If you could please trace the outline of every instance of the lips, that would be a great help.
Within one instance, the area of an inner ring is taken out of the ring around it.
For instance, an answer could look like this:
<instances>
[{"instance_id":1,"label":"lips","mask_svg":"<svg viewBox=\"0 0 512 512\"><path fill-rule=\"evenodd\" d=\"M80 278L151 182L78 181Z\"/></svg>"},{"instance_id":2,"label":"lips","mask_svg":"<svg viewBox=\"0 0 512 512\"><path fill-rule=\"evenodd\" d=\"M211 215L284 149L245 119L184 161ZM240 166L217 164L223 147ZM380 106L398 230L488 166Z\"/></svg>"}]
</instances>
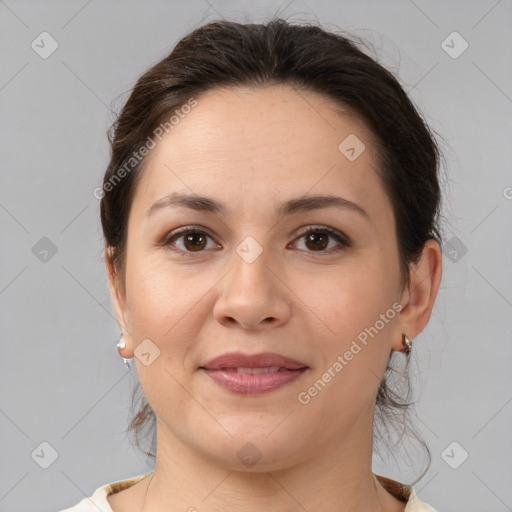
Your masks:
<instances>
[{"instance_id":1,"label":"lips","mask_svg":"<svg viewBox=\"0 0 512 512\"><path fill-rule=\"evenodd\" d=\"M307 368L307 365L295 360L273 353L264 353L248 355L238 352L224 354L206 363L202 368L209 370L233 370L238 368L249 369L254 369L269 368L276 372L275 368L287 370L297 370L303 368Z\"/></svg>"},{"instance_id":2,"label":"lips","mask_svg":"<svg viewBox=\"0 0 512 512\"><path fill-rule=\"evenodd\" d=\"M264 353L249 355L238 352L224 354L210 361L200 368L204 373L222 387L232 392L240 394L253 394L266 393L278 389L300 377L310 367L300 362L275 353Z\"/></svg>"}]
</instances>

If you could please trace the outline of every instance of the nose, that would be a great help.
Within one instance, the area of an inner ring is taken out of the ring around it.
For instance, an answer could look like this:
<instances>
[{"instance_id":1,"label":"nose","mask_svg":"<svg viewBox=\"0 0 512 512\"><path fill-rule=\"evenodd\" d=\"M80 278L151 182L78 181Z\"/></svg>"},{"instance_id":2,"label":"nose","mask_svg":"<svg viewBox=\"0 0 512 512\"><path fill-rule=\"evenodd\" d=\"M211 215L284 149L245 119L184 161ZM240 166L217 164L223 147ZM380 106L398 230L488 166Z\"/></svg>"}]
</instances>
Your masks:
<instances>
[{"instance_id":1,"label":"nose","mask_svg":"<svg viewBox=\"0 0 512 512\"><path fill-rule=\"evenodd\" d=\"M276 265L270 265L264 250L253 262L246 261L234 251L232 262L232 269L218 285L219 294L213 310L214 317L218 322L227 327L237 327L249 330L259 330L275 328L286 323L291 315L291 297L292 293L288 287L284 284L285 280Z\"/></svg>"}]
</instances>

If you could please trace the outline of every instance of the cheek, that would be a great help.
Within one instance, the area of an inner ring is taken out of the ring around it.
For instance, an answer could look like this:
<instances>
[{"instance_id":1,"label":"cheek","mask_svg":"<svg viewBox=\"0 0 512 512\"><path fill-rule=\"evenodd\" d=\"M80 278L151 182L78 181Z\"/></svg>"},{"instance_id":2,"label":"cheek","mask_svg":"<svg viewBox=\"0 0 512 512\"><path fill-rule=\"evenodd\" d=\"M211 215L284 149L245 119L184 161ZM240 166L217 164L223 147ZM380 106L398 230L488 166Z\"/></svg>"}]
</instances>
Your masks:
<instances>
[{"instance_id":1,"label":"cheek","mask_svg":"<svg viewBox=\"0 0 512 512\"><path fill-rule=\"evenodd\" d=\"M177 315L184 310L190 309L189 303L197 299L196 295L200 292L201 284L198 280L194 281L194 287L190 286L190 279L187 279L187 271L181 272L176 265L171 266L165 257L165 252L159 250L146 254L142 250L133 252L128 258L127 271L127 292L130 310L137 315L141 315L152 321L163 321L170 315Z\"/></svg>"},{"instance_id":2,"label":"cheek","mask_svg":"<svg viewBox=\"0 0 512 512\"><path fill-rule=\"evenodd\" d=\"M373 258L344 271L329 283L329 291L321 299L323 306L321 318L329 328L328 335L322 337L320 349L323 354L323 361L325 368L318 369L322 373L331 367L331 372L345 376L341 379L336 379L335 387L343 380L350 392L354 392L363 380L367 380L370 371L379 376L385 369L391 348L390 330L397 312L393 307L397 299L394 293L396 275L392 272L387 272L379 258ZM341 355L343 370L339 366L332 368ZM378 388L378 380L376 376L375 383ZM372 392L374 385L367 390Z\"/></svg>"},{"instance_id":3,"label":"cheek","mask_svg":"<svg viewBox=\"0 0 512 512\"><path fill-rule=\"evenodd\" d=\"M218 271L198 271L195 265L170 263L162 253L148 254L134 252L127 268L127 298L135 347L146 339L151 340L159 350L159 355L149 367L137 363L140 381L148 400L159 400L159 389L167 389L171 396L175 397L173 404L180 407L180 400L186 400L179 385L170 375L174 376L179 382L185 382L197 366L197 348L204 336L203 331L208 328L214 304L212 300L212 290L219 279Z\"/></svg>"},{"instance_id":4,"label":"cheek","mask_svg":"<svg viewBox=\"0 0 512 512\"><path fill-rule=\"evenodd\" d=\"M128 306L133 332L135 347L140 346L143 340L149 339L159 350L158 356L154 356L156 349L149 348L153 361L147 366L140 361L136 360L138 377L146 398L157 415L164 416L171 413L176 414L187 404L187 397L178 383L185 380L185 367L190 366L190 356L194 347L194 340L198 339L198 332L203 321L197 317L201 309L197 307L200 297L210 288L169 268L164 267L165 263L153 261L151 257L133 254L126 274ZM198 286L191 287L191 282Z\"/></svg>"},{"instance_id":5,"label":"cheek","mask_svg":"<svg viewBox=\"0 0 512 512\"><path fill-rule=\"evenodd\" d=\"M392 306L395 301L389 284L390 279L379 265L367 263L361 268L353 268L329 282L329 293L319 294L317 306L323 305L321 317L323 321L330 329L323 329L326 334L317 338L316 347L321 354L320 363L302 390L306 394L302 397L311 401L308 406L312 418L317 414L325 418L337 428L348 428L366 408L372 405L389 357L390 347L389 331L396 313ZM344 418L340 424L340 417Z\"/></svg>"}]
</instances>

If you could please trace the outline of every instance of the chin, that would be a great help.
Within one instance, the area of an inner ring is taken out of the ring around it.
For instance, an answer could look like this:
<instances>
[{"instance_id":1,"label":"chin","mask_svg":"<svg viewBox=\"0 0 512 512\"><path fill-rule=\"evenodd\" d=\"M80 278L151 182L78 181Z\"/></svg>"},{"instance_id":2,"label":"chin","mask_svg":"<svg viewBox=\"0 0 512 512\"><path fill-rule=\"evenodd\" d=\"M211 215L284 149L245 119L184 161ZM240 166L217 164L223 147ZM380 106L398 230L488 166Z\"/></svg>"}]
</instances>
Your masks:
<instances>
[{"instance_id":1,"label":"chin","mask_svg":"<svg viewBox=\"0 0 512 512\"><path fill-rule=\"evenodd\" d=\"M271 430L252 430L243 424L237 434L232 431L233 437L224 436L220 439L215 439L216 436L210 436L211 443L203 448L205 454L217 464L230 470L257 473L282 470L294 465L304 459L305 450L298 433L283 432L279 435L276 430L270 434ZM216 447L212 453L212 446Z\"/></svg>"}]
</instances>

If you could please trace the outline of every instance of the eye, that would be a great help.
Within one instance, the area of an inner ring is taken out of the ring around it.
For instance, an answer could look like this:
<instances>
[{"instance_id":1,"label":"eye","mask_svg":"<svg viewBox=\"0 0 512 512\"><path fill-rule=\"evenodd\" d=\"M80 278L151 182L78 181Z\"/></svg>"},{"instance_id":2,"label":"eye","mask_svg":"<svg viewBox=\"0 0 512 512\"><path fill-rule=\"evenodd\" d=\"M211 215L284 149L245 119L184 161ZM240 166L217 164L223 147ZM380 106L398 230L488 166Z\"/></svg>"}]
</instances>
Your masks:
<instances>
[{"instance_id":1,"label":"eye","mask_svg":"<svg viewBox=\"0 0 512 512\"><path fill-rule=\"evenodd\" d=\"M298 233L300 236L297 240L304 240L307 252L315 252L331 254L333 252L338 251L345 247L350 247L350 242L348 238L336 230L323 226L319 226L313 227L310 226L299 229ZM174 231L163 241L162 245L167 246L173 251L189 257L194 253L202 252L206 249L219 248L218 244L208 245L210 239L213 243L213 240L208 234L197 227L193 226L188 226ZM329 248L330 242L329 238L337 242L334 246Z\"/></svg>"},{"instance_id":2,"label":"eye","mask_svg":"<svg viewBox=\"0 0 512 512\"><path fill-rule=\"evenodd\" d=\"M350 243L347 237L346 237L340 232L324 226L320 226L316 227L305 227L300 229L298 233L301 235L297 240L303 240L309 252L315 252L330 253L341 250L344 247L350 247ZM328 250L324 250L329 246L329 237L339 243L337 247L335 243L333 248L332 245Z\"/></svg>"},{"instance_id":3,"label":"eye","mask_svg":"<svg viewBox=\"0 0 512 512\"><path fill-rule=\"evenodd\" d=\"M205 249L209 249L213 247L208 247L208 239L212 240L210 236L206 233L193 226L188 226L190 227L181 228L175 231L164 241L163 245L170 246L171 250L182 253L184 255L189 255L194 252L200 252ZM178 242L182 242L182 246L175 249L173 248Z\"/></svg>"}]
</instances>

